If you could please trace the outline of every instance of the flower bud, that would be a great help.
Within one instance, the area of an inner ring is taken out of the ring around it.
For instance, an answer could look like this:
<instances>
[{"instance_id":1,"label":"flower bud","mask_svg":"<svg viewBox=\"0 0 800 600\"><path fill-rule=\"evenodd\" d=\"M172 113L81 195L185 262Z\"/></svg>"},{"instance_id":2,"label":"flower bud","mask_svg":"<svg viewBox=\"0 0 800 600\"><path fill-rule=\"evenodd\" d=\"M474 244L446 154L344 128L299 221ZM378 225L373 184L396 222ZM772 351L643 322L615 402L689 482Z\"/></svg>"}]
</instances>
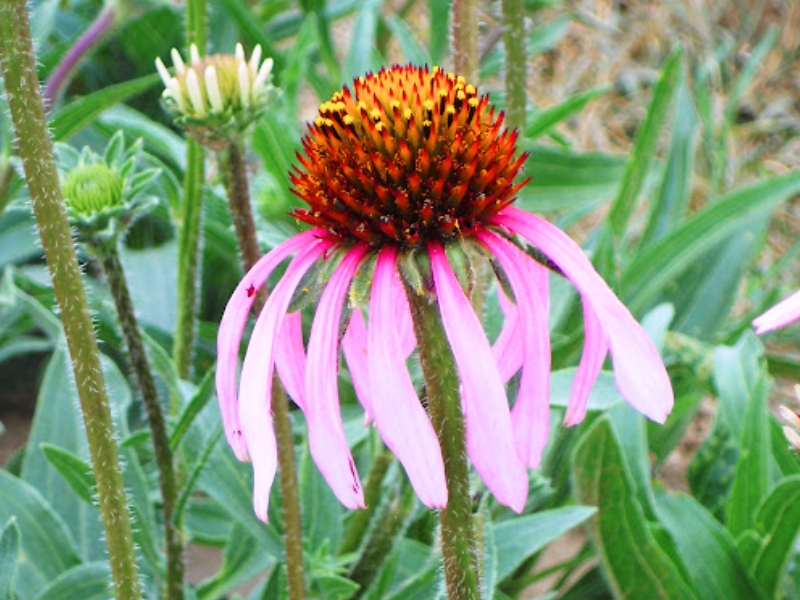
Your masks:
<instances>
[{"instance_id":1,"label":"flower bud","mask_svg":"<svg viewBox=\"0 0 800 600\"><path fill-rule=\"evenodd\" d=\"M179 52L173 48L171 55L175 73L171 75L160 58L156 59L156 66L165 86L162 99L164 105L193 138L202 144L216 150L221 150L246 133L250 126L262 116L272 100L275 90L271 84L273 60L269 57L262 62L262 51L260 45L256 46L249 60L245 60L244 48L237 43L235 54L215 54L201 57L195 45L190 46L190 62L185 64Z\"/></svg>"}]
</instances>

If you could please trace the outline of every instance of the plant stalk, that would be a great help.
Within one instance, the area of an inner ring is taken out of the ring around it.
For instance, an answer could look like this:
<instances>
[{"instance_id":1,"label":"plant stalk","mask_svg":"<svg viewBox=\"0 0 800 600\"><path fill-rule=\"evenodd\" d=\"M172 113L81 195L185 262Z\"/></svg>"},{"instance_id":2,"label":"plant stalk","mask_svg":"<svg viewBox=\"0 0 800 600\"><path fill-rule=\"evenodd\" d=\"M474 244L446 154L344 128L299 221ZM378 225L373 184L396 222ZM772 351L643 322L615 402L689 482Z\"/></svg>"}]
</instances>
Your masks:
<instances>
[{"instance_id":1,"label":"plant stalk","mask_svg":"<svg viewBox=\"0 0 800 600\"><path fill-rule=\"evenodd\" d=\"M455 74L464 76L467 81L477 85L479 64L478 57L478 31L477 0L454 0L452 6L452 50Z\"/></svg>"},{"instance_id":2,"label":"plant stalk","mask_svg":"<svg viewBox=\"0 0 800 600\"><path fill-rule=\"evenodd\" d=\"M119 600L132 600L142 597L135 556L130 518L110 409L96 339L61 191L37 75L26 0L3 0L0 4L0 55L7 98L45 256L50 271L66 337L81 405L97 488L98 502L104 526L115 597Z\"/></svg>"},{"instance_id":3,"label":"plant stalk","mask_svg":"<svg viewBox=\"0 0 800 600\"><path fill-rule=\"evenodd\" d=\"M522 131L525 125L526 109L526 86L527 82L526 69L525 24L525 14L523 0L502 0L502 6L504 33L505 57L506 123L508 128Z\"/></svg>"},{"instance_id":4,"label":"plant stalk","mask_svg":"<svg viewBox=\"0 0 800 600\"><path fill-rule=\"evenodd\" d=\"M392 454L386 450L382 450L377 455L372 463L364 490L366 509L355 511L351 517L341 545L338 551L339 555L355 552L359 548L366 533L376 508L380 500L380 494L385 476L392 461Z\"/></svg>"},{"instance_id":5,"label":"plant stalk","mask_svg":"<svg viewBox=\"0 0 800 600\"><path fill-rule=\"evenodd\" d=\"M192 139L187 139L187 166L184 178L184 192L180 209L177 308L177 329L174 342L173 355L177 373L183 379L189 379L191 375L195 331L198 309L198 297L197 293L203 205L204 157L204 149ZM206 23L206 0L186 0L186 33L187 45L195 44L201 54L205 54L207 42ZM180 411L179 398L170 398L170 411L174 416Z\"/></svg>"},{"instance_id":6,"label":"plant stalk","mask_svg":"<svg viewBox=\"0 0 800 600\"><path fill-rule=\"evenodd\" d=\"M288 399L279 378L275 374L272 387L272 407L278 454L280 487L283 500L284 535L289 593L290 600L303 600L305 596L305 585L303 563L302 530L298 483ZM251 204L248 181L244 147L235 141L219 153L220 167L223 174L230 209L242 257L242 261L245 272L249 271L261 256ZM266 296L263 290L257 295L254 305L256 312L260 312L266 300Z\"/></svg>"},{"instance_id":7,"label":"plant stalk","mask_svg":"<svg viewBox=\"0 0 800 600\"><path fill-rule=\"evenodd\" d=\"M184 194L182 199L179 232L178 288L177 293L177 327L173 351L174 361L178 375L183 379L189 379L191 375L194 339L198 307L198 278L203 205L204 154L203 147L190 138L187 142L187 168L184 178ZM170 398L170 413L176 415L180 410L179 399Z\"/></svg>"},{"instance_id":8,"label":"plant stalk","mask_svg":"<svg viewBox=\"0 0 800 600\"><path fill-rule=\"evenodd\" d=\"M469 491L469 469L466 450L465 424L460 395L460 384L455 361L446 336L437 304L429 302L426 297L418 295L410 286L406 286L417 340L430 417L440 443L444 464L448 495L448 504L440 513L443 562L446 583L449 600L480 600L479 573L477 568L475 538L472 515L472 501Z\"/></svg>"},{"instance_id":9,"label":"plant stalk","mask_svg":"<svg viewBox=\"0 0 800 600\"><path fill-rule=\"evenodd\" d=\"M119 10L112 5L105 5L94 21L69 50L47 80L44 93L46 106L51 109L65 90L80 62L103 42L113 31L119 16Z\"/></svg>"},{"instance_id":10,"label":"plant stalk","mask_svg":"<svg viewBox=\"0 0 800 600\"><path fill-rule=\"evenodd\" d=\"M165 549L167 560L166 583L166 598L170 600L182 600L184 571L183 548L180 532L173 521L177 490L174 463L164 416L159 400L156 385L141 335L132 300L117 249L113 247L102 250L100 258L116 308L131 362L145 407L158 469L165 534Z\"/></svg>"}]
</instances>

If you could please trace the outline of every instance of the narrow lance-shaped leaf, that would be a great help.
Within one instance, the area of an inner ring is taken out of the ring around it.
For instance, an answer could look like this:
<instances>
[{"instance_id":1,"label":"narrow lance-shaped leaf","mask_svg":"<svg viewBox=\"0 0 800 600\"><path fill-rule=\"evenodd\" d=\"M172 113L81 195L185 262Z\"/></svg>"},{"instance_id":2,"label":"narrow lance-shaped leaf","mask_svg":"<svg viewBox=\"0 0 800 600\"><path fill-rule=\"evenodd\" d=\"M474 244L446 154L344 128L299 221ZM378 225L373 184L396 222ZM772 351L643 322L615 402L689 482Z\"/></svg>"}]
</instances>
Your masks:
<instances>
[{"instance_id":1,"label":"narrow lance-shaped leaf","mask_svg":"<svg viewBox=\"0 0 800 600\"><path fill-rule=\"evenodd\" d=\"M681 576L679 568L671 562L655 540L636 498L628 469L608 418L600 417L580 440L573 453L572 468L576 499L583 504L597 506L599 512L590 519L588 527L592 541L598 551L606 575L615 597L628 600L668 600L697 599L696 595Z\"/></svg>"}]
</instances>

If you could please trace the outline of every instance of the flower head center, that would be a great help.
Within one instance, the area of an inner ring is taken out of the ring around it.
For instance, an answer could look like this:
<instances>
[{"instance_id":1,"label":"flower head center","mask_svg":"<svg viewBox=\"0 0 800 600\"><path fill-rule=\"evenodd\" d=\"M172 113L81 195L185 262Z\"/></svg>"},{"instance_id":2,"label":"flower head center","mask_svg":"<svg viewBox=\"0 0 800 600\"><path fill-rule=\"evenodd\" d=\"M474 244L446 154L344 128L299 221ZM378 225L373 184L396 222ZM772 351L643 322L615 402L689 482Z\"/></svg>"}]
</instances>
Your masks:
<instances>
[{"instance_id":1,"label":"flower head center","mask_svg":"<svg viewBox=\"0 0 800 600\"><path fill-rule=\"evenodd\" d=\"M475 86L438 68L408 66L394 66L355 80L351 91L347 86L323 103L303 142L305 156L299 156L302 167L291 174L295 194L309 204L309 209L297 209L294 214L301 221L324 228L343 241L364 241L376 248L388 243L416 247L432 240L446 241L454 237L473 233L483 222L513 202L517 191L525 182L515 185L514 180L527 155L516 156L516 133L502 129L503 113L496 115L487 95L480 96Z\"/></svg>"}]
</instances>

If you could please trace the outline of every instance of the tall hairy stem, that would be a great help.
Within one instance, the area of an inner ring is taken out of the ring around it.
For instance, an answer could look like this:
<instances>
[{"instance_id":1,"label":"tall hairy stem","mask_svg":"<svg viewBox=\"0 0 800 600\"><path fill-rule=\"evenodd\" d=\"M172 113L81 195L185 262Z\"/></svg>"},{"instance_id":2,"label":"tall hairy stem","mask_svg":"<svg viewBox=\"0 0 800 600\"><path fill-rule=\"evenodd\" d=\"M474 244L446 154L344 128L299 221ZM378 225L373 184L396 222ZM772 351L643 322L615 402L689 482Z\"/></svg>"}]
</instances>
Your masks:
<instances>
[{"instance_id":1,"label":"tall hairy stem","mask_svg":"<svg viewBox=\"0 0 800 600\"><path fill-rule=\"evenodd\" d=\"M165 598L169 600L183 600L183 578L184 574L183 547L179 530L173 522L177 491L174 462L165 420L159 400L155 381L142 338L133 303L125 277L118 251L114 248L103 252L101 261L115 305L131 363L145 407L152 440L159 478L165 534L165 547L167 562Z\"/></svg>"},{"instance_id":2,"label":"tall hairy stem","mask_svg":"<svg viewBox=\"0 0 800 600\"><path fill-rule=\"evenodd\" d=\"M92 322L61 191L46 120L44 103L40 93L26 0L3 0L0 4L0 55L6 94L45 256L50 271L71 358L76 385L80 400L97 488L98 502L104 526L115 597L120 600L141 598L141 592L135 556L130 518L110 409Z\"/></svg>"},{"instance_id":3,"label":"tall hairy stem","mask_svg":"<svg viewBox=\"0 0 800 600\"><path fill-rule=\"evenodd\" d=\"M475 535L472 516L472 501L469 491L469 468L467 458L465 424L460 395L460 384L456 364L445 333L437 304L428 302L427 297L418 295L410 286L407 290L417 340L428 405L428 411L442 451L448 495L447 505L440 513L443 562L448 600L480 600L479 573L476 558Z\"/></svg>"},{"instance_id":4,"label":"tall hairy stem","mask_svg":"<svg viewBox=\"0 0 800 600\"><path fill-rule=\"evenodd\" d=\"M284 535L289 593L290 600L303 600L305 596L300 499L288 398L279 379L275 375L272 387L272 407L278 454L280 487L283 500ZM218 155L227 193L229 206L241 253L244 270L249 271L261 256L251 204L244 147L235 141ZM267 298L260 292L255 301L255 309L259 313Z\"/></svg>"}]
</instances>

